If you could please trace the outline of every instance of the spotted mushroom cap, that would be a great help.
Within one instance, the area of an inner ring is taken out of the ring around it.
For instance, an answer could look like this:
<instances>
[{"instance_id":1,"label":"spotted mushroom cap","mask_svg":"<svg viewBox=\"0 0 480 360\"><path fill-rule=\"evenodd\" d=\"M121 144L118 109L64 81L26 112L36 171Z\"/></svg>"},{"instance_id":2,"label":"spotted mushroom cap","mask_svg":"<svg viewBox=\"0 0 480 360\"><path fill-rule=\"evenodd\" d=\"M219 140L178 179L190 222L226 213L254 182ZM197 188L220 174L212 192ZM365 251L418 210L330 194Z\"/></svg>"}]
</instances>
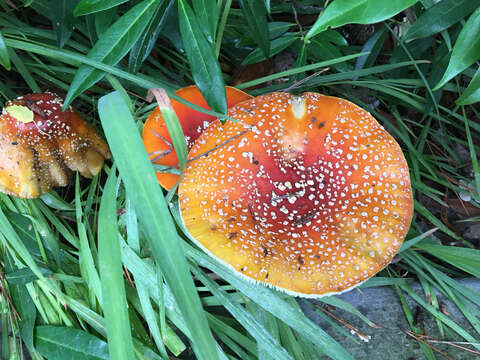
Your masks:
<instances>
[{"instance_id":1,"label":"spotted mushroom cap","mask_svg":"<svg viewBox=\"0 0 480 360\"><path fill-rule=\"evenodd\" d=\"M27 95L6 103L0 118L0 191L23 198L35 198L48 191L54 186L66 186L68 182L68 174L70 170L79 171L84 177L91 177L98 173L103 166L104 160L110 158L110 153L108 147L91 126L85 123L81 117L69 107L66 111L62 112L63 100L55 94L47 92Z\"/></svg>"},{"instance_id":2,"label":"spotted mushroom cap","mask_svg":"<svg viewBox=\"0 0 480 360\"><path fill-rule=\"evenodd\" d=\"M169 134L158 105L148 117L143 128L142 137L145 147L153 163L172 167L178 166L178 159ZM202 113L190 108L174 99L171 99L171 104L178 118L186 139L188 149L190 149L194 142L201 133L216 117ZM190 86L177 90L175 94L188 101L205 109L210 109L197 86ZM227 107L230 107L238 103L252 98L251 96L238 89L226 86ZM157 180L165 189L170 190L176 183L178 179L178 175L168 173L156 172Z\"/></svg>"},{"instance_id":3,"label":"spotted mushroom cap","mask_svg":"<svg viewBox=\"0 0 480 360\"><path fill-rule=\"evenodd\" d=\"M352 103L343 99L312 93L295 96L285 93L272 93L242 103L230 109L229 115L243 123L227 122L223 127L217 120L202 133L191 149L178 192L181 215L187 230L203 249L244 276L298 296L316 297L343 292L365 281L386 266L397 252L408 230L413 210L413 203L407 164L398 144L369 113Z\"/></svg>"}]
</instances>

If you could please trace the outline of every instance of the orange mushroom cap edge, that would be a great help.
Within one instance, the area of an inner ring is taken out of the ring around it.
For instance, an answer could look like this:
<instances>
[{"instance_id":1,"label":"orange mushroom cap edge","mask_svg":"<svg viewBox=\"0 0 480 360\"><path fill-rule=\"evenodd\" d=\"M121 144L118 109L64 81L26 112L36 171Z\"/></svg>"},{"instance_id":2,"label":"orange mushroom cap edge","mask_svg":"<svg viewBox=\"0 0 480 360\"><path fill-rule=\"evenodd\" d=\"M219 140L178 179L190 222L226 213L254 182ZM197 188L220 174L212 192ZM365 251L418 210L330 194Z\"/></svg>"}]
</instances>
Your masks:
<instances>
[{"instance_id":1,"label":"orange mushroom cap edge","mask_svg":"<svg viewBox=\"0 0 480 360\"><path fill-rule=\"evenodd\" d=\"M156 164L172 167L178 166L178 159L165 123L162 117L159 107L157 106L148 117L144 125L142 132L142 139L147 152L152 162ZM171 104L178 118L186 139L188 151L191 148L195 140L201 133L216 117L211 115L205 114L191 108L171 98ZM175 91L175 94L188 101L205 109L211 110L197 86L193 85ZM230 86L225 86L228 108L240 102L250 99L251 96L242 91ZM170 173L156 171L157 179L161 186L169 191L175 185L178 179L178 175Z\"/></svg>"}]
</instances>

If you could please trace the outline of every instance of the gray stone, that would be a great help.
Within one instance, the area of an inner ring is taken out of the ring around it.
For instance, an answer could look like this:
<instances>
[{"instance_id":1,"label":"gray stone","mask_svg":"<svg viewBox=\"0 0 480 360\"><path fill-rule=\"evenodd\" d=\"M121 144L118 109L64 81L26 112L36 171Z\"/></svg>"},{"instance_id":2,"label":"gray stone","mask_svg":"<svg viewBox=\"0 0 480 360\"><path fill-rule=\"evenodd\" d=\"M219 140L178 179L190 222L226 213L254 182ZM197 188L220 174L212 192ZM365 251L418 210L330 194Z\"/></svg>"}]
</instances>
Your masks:
<instances>
[{"instance_id":1,"label":"gray stone","mask_svg":"<svg viewBox=\"0 0 480 360\"><path fill-rule=\"evenodd\" d=\"M361 312L370 320L382 328L372 328L356 316L340 309L336 309L332 311L335 315L362 332L372 338L367 342L362 341L357 335L353 335L355 341L341 333L320 315L321 312L312 310L312 306L302 302L301 305L306 314L316 323L339 342L343 346L358 360L417 360L425 358L423 353L417 341L404 332L410 328L405 316L398 296L394 289L388 286L359 289L355 289L338 297L351 304ZM442 339L436 322L433 317L409 297L405 295L407 302L418 321L420 327L424 328L431 337L442 340L453 340L450 338ZM437 292L438 300L444 303L450 318L475 337L479 338L463 315L455 305ZM480 355L473 354L446 344L431 344L445 353L453 360L467 360L480 359ZM461 284L480 291L480 280L474 279L461 280ZM424 298L419 284L413 284L413 289ZM322 305L321 301L311 301L315 304ZM436 357L439 359L444 357L436 353ZM458 337L454 341L465 341ZM347 327L341 326L348 332Z\"/></svg>"},{"instance_id":2,"label":"gray stone","mask_svg":"<svg viewBox=\"0 0 480 360\"><path fill-rule=\"evenodd\" d=\"M479 224L475 224L468 227L466 231L465 231L463 235L464 237L465 238L469 240L480 240L480 222Z\"/></svg>"}]
</instances>

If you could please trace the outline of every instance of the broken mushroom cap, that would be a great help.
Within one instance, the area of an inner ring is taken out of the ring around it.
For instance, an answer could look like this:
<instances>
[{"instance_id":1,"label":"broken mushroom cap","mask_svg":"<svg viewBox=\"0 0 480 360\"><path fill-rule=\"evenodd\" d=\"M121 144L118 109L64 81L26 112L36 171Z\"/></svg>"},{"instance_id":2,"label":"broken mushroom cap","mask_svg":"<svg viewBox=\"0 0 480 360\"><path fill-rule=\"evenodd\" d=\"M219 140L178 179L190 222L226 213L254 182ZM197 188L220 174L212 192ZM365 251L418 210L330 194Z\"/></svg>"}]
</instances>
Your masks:
<instances>
[{"instance_id":1,"label":"broken mushroom cap","mask_svg":"<svg viewBox=\"0 0 480 360\"><path fill-rule=\"evenodd\" d=\"M142 137L146 150L149 155L152 162L156 164L172 167L178 166L178 160L177 155L173 147L169 133L158 106L157 106L148 117L144 125L142 133ZM196 139L201 133L216 117L211 115L205 114L190 108L174 99L171 99L171 104L178 118L186 139L188 151ZM211 110L205 100L198 87L193 85L177 90L175 94L188 101L205 109ZM235 88L227 86L225 88L228 108L238 103L252 98L251 96ZM161 186L169 191L175 185L178 179L178 175L156 171L157 179Z\"/></svg>"},{"instance_id":2,"label":"broken mushroom cap","mask_svg":"<svg viewBox=\"0 0 480 360\"><path fill-rule=\"evenodd\" d=\"M239 120L222 125L217 120L202 133L193 146L179 186L179 206L185 227L200 247L244 276L298 296L317 297L343 292L365 281L391 262L408 230L412 215L413 204L408 167L399 145L370 114L351 102L338 98L312 93L295 96L285 93L272 93L242 103L229 109L229 116Z\"/></svg>"},{"instance_id":3,"label":"broken mushroom cap","mask_svg":"<svg viewBox=\"0 0 480 360\"><path fill-rule=\"evenodd\" d=\"M68 174L70 170L79 171L84 177L91 177L97 174L103 166L104 160L110 158L110 154L107 144L98 136L93 127L85 123L79 115L69 107L66 111L62 113L63 100L58 95L47 92L27 95L6 103L0 118L0 191L12 195L24 198L34 198L49 191L54 186L66 186L68 182Z\"/></svg>"}]
</instances>

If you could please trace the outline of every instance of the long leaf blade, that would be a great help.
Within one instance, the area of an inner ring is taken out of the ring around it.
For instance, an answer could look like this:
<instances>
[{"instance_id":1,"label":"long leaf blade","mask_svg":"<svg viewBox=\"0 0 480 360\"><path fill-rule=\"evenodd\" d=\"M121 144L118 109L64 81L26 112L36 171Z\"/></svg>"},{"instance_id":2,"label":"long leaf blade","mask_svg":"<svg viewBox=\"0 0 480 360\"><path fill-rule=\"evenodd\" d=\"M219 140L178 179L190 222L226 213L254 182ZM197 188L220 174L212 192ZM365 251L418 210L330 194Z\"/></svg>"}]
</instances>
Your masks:
<instances>
[{"instance_id":1,"label":"long leaf blade","mask_svg":"<svg viewBox=\"0 0 480 360\"><path fill-rule=\"evenodd\" d=\"M438 2L426 10L413 24L408 30L403 39L406 41L422 38L434 35L450 27L474 11L479 5L479 1L465 0L443 0Z\"/></svg>"},{"instance_id":2,"label":"long leaf blade","mask_svg":"<svg viewBox=\"0 0 480 360\"><path fill-rule=\"evenodd\" d=\"M6 45L1 32L0 33L0 65L2 65L6 70L10 70L11 68L10 59Z\"/></svg>"},{"instance_id":3,"label":"long leaf blade","mask_svg":"<svg viewBox=\"0 0 480 360\"><path fill-rule=\"evenodd\" d=\"M242 278L233 270L222 264L208 255L196 249L189 245L185 244L185 251L188 257L196 262L199 266L206 267L234 286L239 291L254 301L260 306L273 315L284 322L309 339L328 355L334 359L343 360L353 360L352 356L324 331L303 315L296 302L292 302L297 306L294 306L285 299L286 295L280 293L261 285L252 287L250 282ZM172 206L171 210L178 226L182 228L184 234L192 240L191 236L185 228L180 214L180 210L178 206Z\"/></svg>"},{"instance_id":4,"label":"long leaf blade","mask_svg":"<svg viewBox=\"0 0 480 360\"><path fill-rule=\"evenodd\" d=\"M276 55L291 45L298 38L293 34L287 33L282 36L274 40L269 43L269 52L270 56ZM254 63L259 62L266 59L264 52L261 48L257 48L250 53L242 62L242 65L246 65Z\"/></svg>"},{"instance_id":5,"label":"long leaf blade","mask_svg":"<svg viewBox=\"0 0 480 360\"><path fill-rule=\"evenodd\" d=\"M468 86L456 102L459 105L468 105L472 104L476 102L480 102L480 66L473 77Z\"/></svg>"},{"instance_id":6,"label":"long leaf blade","mask_svg":"<svg viewBox=\"0 0 480 360\"><path fill-rule=\"evenodd\" d=\"M106 64L114 65L122 59L135 43L153 15L153 10L158 0L145 0L132 8L113 24L102 36L88 53L88 57L94 60L100 61ZM65 99L64 108L70 104L72 100L103 77L104 73L89 66L81 65L77 71Z\"/></svg>"},{"instance_id":7,"label":"long leaf blade","mask_svg":"<svg viewBox=\"0 0 480 360\"><path fill-rule=\"evenodd\" d=\"M207 103L212 109L221 113L225 114L227 110L224 82L220 67L212 46L204 36L193 12L189 5L183 0L179 0L178 6L180 30L186 53L192 72L192 74L196 84L204 96Z\"/></svg>"},{"instance_id":8,"label":"long leaf blade","mask_svg":"<svg viewBox=\"0 0 480 360\"><path fill-rule=\"evenodd\" d=\"M378 30L367 40L363 46L362 51L365 52L369 52L369 53L358 58L355 64L355 70L366 68L370 67L375 61L384 43L385 39L387 35L387 27L383 27Z\"/></svg>"},{"instance_id":9,"label":"long leaf blade","mask_svg":"<svg viewBox=\"0 0 480 360\"><path fill-rule=\"evenodd\" d=\"M194 12L197 16L202 27L204 33L207 39L210 43L214 43L215 39L218 17L218 9L216 0L197 0L192 3Z\"/></svg>"},{"instance_id":10,"label":"long leaf blade","mask_svg":"<svg viewBox=\"0 0 480 360\"><path fill-rule=\"evenodd\" d=\"M90 301L92 305L96 303L95 297L97 298L99 303L103 305L103 300L100 279L96 268L94 259L91 250L87 235L87 231L82 217L82 213L80 193L79 176L76 177L75 192L75 203L76 219L79 242L79 270L87 285L90 296Z\"/></svg>"},{"instance_id":11,"label":"long leaf blade","mask_svg":"<svg viewBox=\"0 0 480 360\"><path fill-rule=\"evenodd\" d=\"M480 277L480 250L473 249L440 245L428 243L420 243L416 245L422 249L435 256L475 276L476 278Z\"/></svg>"},{"instance_id":12,"label":"long leaf blade","mask_svg":"<svg viewBox=\"0 0 480 360\"><path fill-rule=\"evenodd\" d=\"M480 5L475 12L468 19L458 37L453 49L451 58L446 71L439 83L438 83L434 89L435 90L440 88L454 77L477 61L480 57Z\"/></svg>"},{"instance_id":13,"label":"long leaf blade","mask_svg":"<svg viewBox=\"0 0 480 360\"><path fill-rule=\"evenodd\" d=\"M80 16L94 13L106 10L112 8L128 1L129 0L81 0L75 7L74 12L73 12L75 16Z\"/></svg>"},{"instance_id":14,"label":"long leaf blade","mask_svg":"<svg viewBox=\"0 0 480 360\"><path fill-rule=\"evenodd\" d=\"M4 267L7 273L6 278L9 284L10 295L14 304L15 308L19 315L19 320L18 325L23 342L30 351L33 351L34 347L34 330L37 311L32 299L29 294L25 284L17 284L13 283L9 280L8 275L18 271L13 263L10 256L4 256Z\"/></svg>"},{"instance_id":15,"label":"long leaf blade","mask_svg":"<svg viewBox=\"0 0 480 360\"><path fill-rule=\"evenodd\" d=\"M74 19L73 12L74 8L78 0L59 0L51 3L52 23L57 35L57 42L59 47L62 48L66 43L69 39L73 31L75 18Z\"/></svg>"},{"instance_id":16,"label":"long leaf blade","mask_svg":"<svg viewBox=\"0 0 480 360\"><path fill-rule=\"evenodd\" d=\"M267 21L267 10L264 1L252 0L241 0L240 5L245 18L249 26L249 30L252 36L256 41L262 51L265 58L268 58L270 53L270 40L269 29Z\"/></svg>"},{"instance_id":17,"label":"long leaf blade","mask_svg":"<svg viewBox=\"0 0 480 360\"><path fill-rule=\"evenodd\" d=\"M353 360L352 356L324 331L317 326L310 320L303 316L299 309L290 305L286 300L275 292L263 286L252 287L249 282L241 278L230 269L207 255L191 247L187 247L187 252L188 256L195 260L200 266L205 267L211 270L233 285L239 291L243 293L250 298L267 311L283 321L310 340L327 354L334 359L343 360Z\"/></svg>"},{"instance_id":18,"label":"long leaf blade","mask_svg":"<svg viewBox=\"0 0 480 360\"><path fill-rule=\"evenodd\" d=\"M123 275L120 248L117 232L116 203L116 181L115 168L113 167L107 180L101 199L99 214L98 229L98 244L100 279L102 288L103 306L103 310L105 319L110 358L121 360L129 360L134 358L132 341Z\"/></svg>"},{"instance_id":19,"label":"long leaf blade","mask_svg":"<svg viewBox=\"0 0 480 360\"><path fill-rule=\"evenodd\" d=\"M334 0L321 14L313 26L306 35L307 40L330 27L335 28L350 23L368 24L382 21L391 17L403 10L416 3L419 0L358 0L354 1L348 0Z\"/></svg>"},{"instance_id":20,"label":"long leaf blade","mask_svg":"<svg viewBox=\"0 0 480 360\"><path fill-rule=\"evenodd\" d=\"M253 316L241 305L229 299L228 294L217 284L207 276L197 267L193 267L193 271L200 281L206 285L212 293L220 302L235 318L239 323L243 325L248 332L256 339L261 339L262 345L267 349L274 359L281 360L292 360L292 358L278 342L268 331L265 326L259 322L257 318Z\"/></svg>"},{"instance_id":21,"label":"long leaf blade","mask_svg":"<svg viewBox=\"0 0 480 360\"><path fill-rule=\"evenodd\" d=\"M148 26L132 48L129 55L129 70L136 73L151 52L165 24L166 20L172 9L175 0L164 0L158 5Z\"/></svg>"},{"instance_id":22,"label":"long leaf blade","mask_svg":"<svg viewBox=\"0 0 480 360\"><path fill-rule=\"evenodd\" d=\"M106 360L110 359L108 355L107 343L91 334L84 331L72 328L46 325L36 327L35 341L37 349L42 355L50 360L61 360L65 359L86 360Z\"/></svg>"},{"instance_id":23,"label":"long leaf blade","mask_svg":"<svg viewBox=\"0 0 480 360\"><path fill-rule=\"evenodd\" d=\"M192 336L193 348L198 358L202 360L213 360L219 357L208 324L192 279L189 272L183 249L178 240L178 235L174 224L169 213L167 205L156 180L154 171L142 143L139 133L129 109L120 93L115 92L101 98L99 102L99 115L114 157L127 191L138 215L140 223L144 227L149 245L152 249L154 257L161 269L166 281L170 286L181 311L185 318L189 320L187 325Z\"/></svg>"}]
</instances>

